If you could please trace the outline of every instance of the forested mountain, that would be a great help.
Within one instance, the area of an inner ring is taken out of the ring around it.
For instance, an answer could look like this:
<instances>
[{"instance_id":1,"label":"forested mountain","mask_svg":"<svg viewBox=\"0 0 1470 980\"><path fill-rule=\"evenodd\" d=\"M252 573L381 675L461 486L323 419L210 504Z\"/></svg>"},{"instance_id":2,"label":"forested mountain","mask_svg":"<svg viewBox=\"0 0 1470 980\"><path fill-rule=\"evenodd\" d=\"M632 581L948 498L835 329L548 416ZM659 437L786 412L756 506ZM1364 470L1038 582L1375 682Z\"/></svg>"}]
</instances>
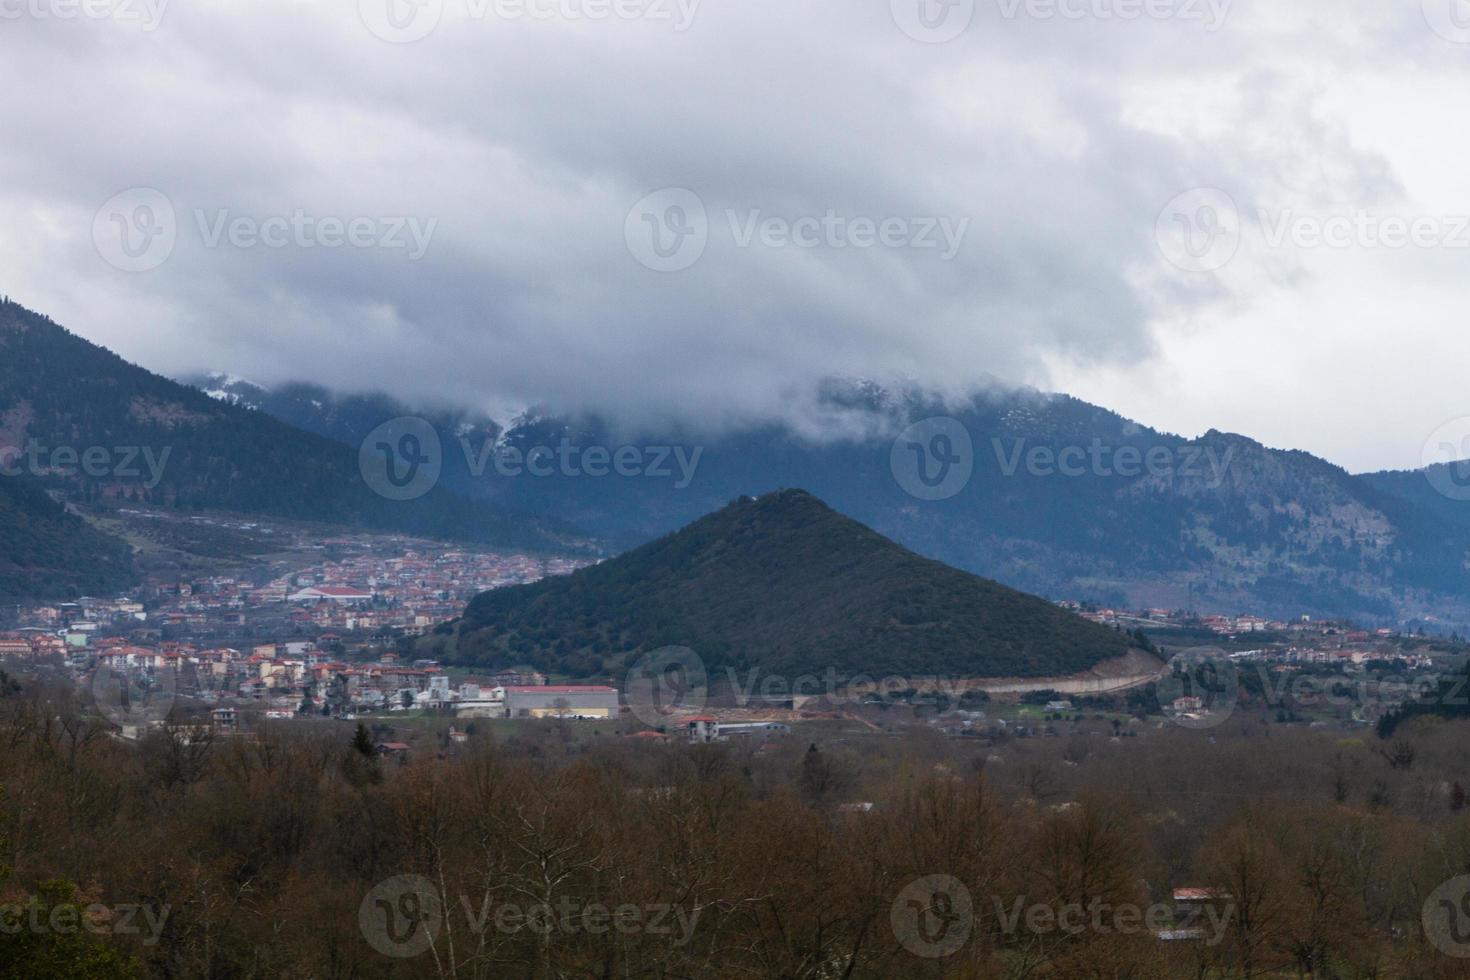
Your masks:
<instances>
[{"instance_id":1,"label":"forested mountain","mask_svg":"<svg viewBox=\"0 0 1470 980\"><path fill-rule=\"evenodd\" d=\"M1437 464L1421 470L1397 471L1383 471L1364 474L1359 478L1385 495L1398 498L1415 508L1434 515L1444 523L1470 532L1470 460L1461 462Z\"/></svg>"},{"instance_id":2,"label":"forested mountain","mask_svg":"<svg viewBox=\"0 0 1470 980\"><path fill-rule=\"evenodd\" d=\"M821 395L822 436L806 436L778 424L707 434L694 429L623 433L595 418L573 420L529 412L497 438L524 455L535 447L677 447L697 462L690 479L570 475L504 477L488 466L477 474L465 466L463 447L480 453L499 426L490 419L429 414L446 446L445 484L513 507L567 520L627 548L678 528L737 496L797 485L916 552L1038 594L1118 604L1290 616L1349 617L1368 622L1470 624L1470 503L1442 496L1421 473L1356 476L1306 452L1272 449L1243 436L1212 431L1192 440L1160 432L1069 396L994 387L956 404L916 390L834 380ZM952 497L919 500L895 474L894 441L913 421L952 417L969 439L970 477ZM352 413L359 429L374 419L343 408L363 409L382 396L336 399L317 389L309 400L274 399L286 420L314 429Z\"/></svg>"},{"instance_id":3,"label":"forested mountain","mask_svg":"<svg viewBox=\"0 0 1470 980\"><path fill-rule=\"evenodd\" d=\"M213 399L196 389L150 373L74 335L44 317L8 301L0 303L0 444L28 451L25 468L50 487L63 490L82 501L134 501L177 508L214 509L329 522L499 545L538 548L581 546L586 538L553 519L513 514L485 501L470 501L439 486L415 500L394 500L374 491L360 470L357 447L300 430L261 412ZM94 453L94 466L83 465L88 452Z\"/></svg>"},{"instance_id":4,"label":"forested mountain","mask_svg":"<svg viewBox=\"0 0 1470 980\"><path fill-rule=\"evenodd\" d=\"M742 498L679 531L607 562L530 585L494 590L475 597L462 618L428 642L449 662L489 665L532 664L554 671L584 675L598 673L630 654L675 644L695 649L711 669L726 667L792 676L830 667L842 678L857 676L1033 677L1077 673L1129 652L1129 638L1034 597L914 554L799 490L782 490L756 499Z\"/></svg>"}]
</instances>

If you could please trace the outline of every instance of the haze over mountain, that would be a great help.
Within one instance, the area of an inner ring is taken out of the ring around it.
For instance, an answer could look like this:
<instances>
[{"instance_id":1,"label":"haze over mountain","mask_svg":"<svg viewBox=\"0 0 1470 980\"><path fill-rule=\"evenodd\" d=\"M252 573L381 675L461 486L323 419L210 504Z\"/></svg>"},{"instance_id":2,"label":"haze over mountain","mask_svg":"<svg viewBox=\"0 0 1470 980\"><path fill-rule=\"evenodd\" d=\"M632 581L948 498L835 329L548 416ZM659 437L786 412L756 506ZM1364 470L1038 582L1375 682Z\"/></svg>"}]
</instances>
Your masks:
<instances>
[{"instance_id":1,"label":"haze over mountain","mask_svg":"<svg viewBox=\"0 0 1470 980\"><path fill-rule=\"evenodd\" d=\"M45 317L7 300L0 302L0 444L7 466L76 501L95 504L137 503L188 509L215 509L452 538L501 546L562 549L583 547L585 536L548 517L509 514L489 501L470 501L440 486L412 500L389 499L365 478L356 448L294 427L266 414L208 397L198 390L151 373L71 333Z\"/></svg>"},{"instance_id":2,"label":"haze over mountain","mask_svg":"<svg viewBox=\"0 0 1470 980\"><path fill-rule=\"evenodd\" d=\"M162 32L100 35L63 52L45 21L12 24L0 75L30 96L0 108L7 130L29 136L5 148L5 226L29 231L0 241L0 263L14 291L153 369L179 373L216 365L276 383L311 365L341 390L382 388L419 403L446 391L467 402L488 389L529 400L583 398L594 411L775 412L825 373L909 374L937 386L967 383L978 369L1086 397L1173 431L1239 430L1360 467L1411 465L1428 430L1463 411L1463 357L1441 356L1462 344L1460 248L1323 247L1269 239L1284 215L1314 226L1360 214L1407 220L1460 214L1470 185L1441 105L1464 85L1457 0L1396 3L1178 0L1160 4L928 3L935 21L963 17L966 30L942 44L918 43L885 3L681 3L690 23L609 20L600 36L580 17L479 18L480 3L392 3L405 17L444 21L424 42L386 46L363 22L362 3L169 5ZM119 276L89 241L96 212L124 188L152 188L168 199L178 229L167 261L146 273ZM236 247L210 230L239 218L255 225L303 210L308 219L400 216L436 227L418 261L407 232L385 247L323 248L316 239ZM648 195L686 188L702 201L704 253L681 273L654 272L630 254L626 222ZM1189 216L1192 195L1211 187L1228 194L1242 234L1227 266L1202 273L1175 267L1176 238L1157 234L1161 212ZM829 213L844 222L902 220L904 245L861 248L824 233L815 248L744 233L755 220L820 221ZM968 223L959 251L913 245L916 218ZM128 147L121 165L98 163L97 133ZM114 86L146 97L96 99ZM674 78L681 97L655 100Z\"/></svg>"},{"instance_id":3,"label":"haze over mountain","mask_svg":"<svg viewBox=\"0 0 1470 980\"><path fill-rule=\"evenodd\" d=\"M1071 397L993 386L963 401L946 401L918 389L833 380L823 390L821 424L802 434L777 424L708 436L695 431L619 432L595 418L565 419L546 412L506 413L499 422L472 413L426 412L443 441L445 484L517 509L562 518L627 548L671 531L739 496L798 485L913 551L1038 594L1135 606L1354 618L1366 622L1469 623L1470 505L1439 494L1422 472L1355 476L1306 452L1269 448L1247 437L1212 430L1193 440L1157 431ZM558 470L544 477L502 475L482 462L487 441L527 453L534 447L679 446L697 463L685 486L678 477L588 477ZM948 500L919 500L900 481L892 453L895 438L915 420L952 417L970 439L972 474ZM335 397L319 387L291 386L311 397L279 397L258 388L231 391L294 424L327 435L351 437L411 408L382 396Z\"/></svg>"},{"instance_id":4,"label":"haze over mountain","mask_svg":"<svg viewBox=\"0 0 1470 980\"><path fill-rule=\"evenodd\" d=\"M1039 677L1078 673L1130 652L1129 637L1087 621L1048 602L913 554L800 490L782 490L757 498L742 498L672 534L603 563L530 585L493 590L475 597L461 619L438 630L427 646L448 662L493 666L529 663L546 670L585 676L600 673L631 655L674 644L694 649L710 668L753 669L792 676L830 667L843 680L855 676Z\"/></svg>"}]
</instances>

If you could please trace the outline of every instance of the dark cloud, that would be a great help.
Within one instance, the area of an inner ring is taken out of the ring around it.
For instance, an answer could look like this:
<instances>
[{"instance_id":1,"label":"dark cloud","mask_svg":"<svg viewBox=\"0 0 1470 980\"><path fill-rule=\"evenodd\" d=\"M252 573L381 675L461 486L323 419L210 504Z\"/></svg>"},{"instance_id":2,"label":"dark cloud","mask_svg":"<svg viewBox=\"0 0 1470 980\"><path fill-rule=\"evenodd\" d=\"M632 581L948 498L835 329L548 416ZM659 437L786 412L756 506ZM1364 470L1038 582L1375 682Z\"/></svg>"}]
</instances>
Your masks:
<instances>
[{"instance_id":1,"label":"dark cloud","mask_svg":"<svg viewBox=\"0 0 1470 980\"><path fill-rule=\"evenodd\" d=\"M1214 310L1249 316L1258 280L1276 284L1321 276L1294 262L1242 259L1222 276L1185 275L1162 260L1153 231L1163 204L1192 186L1230 187L1243 203L1322 196L1381 201L1404 195L1392 166L1325 106L1331 65L1346 57L1402 73L1449 56L1417 10L1390 15L1368 2L1310 4L1285 12L1264 3L1179 2L1180 18L1123 22L1103 16L1116 0L1087 0L1083 19L1006 16L1012 0L981 0L969 29L949 44L921 44L897 28L886 3L698 3L686 32L665 21L471 19L465 0L446 0L441 26L414 44L389 44L369 32L354 3L166 6L156 31L117 20L64 22L27 16L0 24L0 78L14 94L0 110L0 211L5 290L153 368L175 373L220 367L267 383L305 376L339 388L381 388L407 398L495 405L531 401L629 419L668 418L712 423L806 412L815 383L828 375L900 376L955 390L991 377L1044 385L1072 382L1081 363L1114 377L1121 408L1145 365L1160 379L1183 377L1170 338ZM159 189L175 206L178 244L157 269L125 274L100 259L91 236L98 207L134 186ZM708 240L698 261L676 273L645 269L624 239L633 205L662 187L693 190L708 215ZM401 218L433 230L420 260L406 247L323 247L319 230L279 248L208 243L210 228L298 215L304 220L369 218L379 239ZM816 248L739 243L757 219L823 219L902 222L893 239L909 241L931 222L957 239L935 247L839 247L825 227ZM1146 421L1181 430L1189 425L1161 410ZM1378 24L1370 43L1355 25Z\"/></svg>"}]
</instances>

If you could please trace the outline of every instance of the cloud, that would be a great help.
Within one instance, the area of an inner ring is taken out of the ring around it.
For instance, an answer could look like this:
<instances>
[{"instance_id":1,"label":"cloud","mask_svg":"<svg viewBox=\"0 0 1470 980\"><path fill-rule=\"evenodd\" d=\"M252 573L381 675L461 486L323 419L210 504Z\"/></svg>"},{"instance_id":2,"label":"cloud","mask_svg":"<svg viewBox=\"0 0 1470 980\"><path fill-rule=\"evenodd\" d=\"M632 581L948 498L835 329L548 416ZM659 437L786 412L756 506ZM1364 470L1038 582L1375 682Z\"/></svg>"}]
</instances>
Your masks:
<instances>
[{"instance_id":1,"label":"cloud","mask_svg":"<svg viewBox=\"0 0 1470 980\"><path fill-rule=\"evenodd\" d=\"M1433 32L1415 5L1238 2L1163 0L1159 18L1126 19L1130 0L979 0L967 28L947 44L924 43L902 3L646 0L427 0L417 9L396 1L166 5L154 31L123 17L66 20L34 14L56 0L0 0L25 14L0 23L0 77L9 92L0 123L14 138L0 148L0 288L133 359L170 374L221 367L268 383L306 376L330 386L477 405L524 401L624 418L722 424L807 411L814 386L827 375L899 376L954 390L992 377L1069 389L1172 430L1258 423L1252 434L1299 446L1309 439L1254 410L1257 386L1201 385L1193 357L1210 350L1216 372L1281 358L1298 368L1324 356L1333 323L1269 329L1305 295L1350 285L1383 297L1421 268L1259 247L1249 234L1227 269L1187 274L1165 262L1154 233L1161 207L1191 187L1224 187L1243 207L1408 206L1394 151L1373 143L1334 93L1343 80L1454 75L1456 47ZM120 272L94 242L99 206L140 186L166 195L178 230L171 253L147 272ZM1395 420L1310 435L1345 461L1405 462L1421 420L1453 406L1425 401ZM649 259L654 229L673 247L678 216L694 221L698 258ZM691 191L703 215L667 211L669 188ZM377 35L431 24L420 40L396 44ZM1232 332L1264 345L1249 356L1230 352ZM1373 358L1342 365L1355 378Z\"/></svg>"}]
</instances>

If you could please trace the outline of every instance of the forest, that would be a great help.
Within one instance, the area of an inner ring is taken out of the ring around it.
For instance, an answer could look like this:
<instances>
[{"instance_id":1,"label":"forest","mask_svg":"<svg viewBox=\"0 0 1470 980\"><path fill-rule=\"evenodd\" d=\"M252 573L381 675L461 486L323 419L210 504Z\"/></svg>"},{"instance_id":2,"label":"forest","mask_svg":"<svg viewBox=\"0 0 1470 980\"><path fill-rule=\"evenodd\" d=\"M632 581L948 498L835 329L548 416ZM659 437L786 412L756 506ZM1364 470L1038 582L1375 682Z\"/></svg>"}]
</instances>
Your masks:
<instances>
[{"instance_id":1,"label":"forest","mask_svg":"<svg viewBox=\"0 0 1470 980\"><path fill-rule=\"evenodd\" d=\"M1057 738L947 738L928 728L869 738L808 725L767 744L690 744L617 726L558 721L479 723L464 741L448 738L451 718L396 735L347 722L291 722L226 736L180 718L135 742L118 739L64 687L6 679L0 696L0 978L303 977L753 977L1426 978L1462 976L1470 946L1462 892L1470 892L1470 756L1465 722L1415 717L1386 740L1239 717L1208 731L1138 724L1126 731L1084 718ZM407 738L408 751L382 754L386 737Z\"/></svg>"}]
</instances>

